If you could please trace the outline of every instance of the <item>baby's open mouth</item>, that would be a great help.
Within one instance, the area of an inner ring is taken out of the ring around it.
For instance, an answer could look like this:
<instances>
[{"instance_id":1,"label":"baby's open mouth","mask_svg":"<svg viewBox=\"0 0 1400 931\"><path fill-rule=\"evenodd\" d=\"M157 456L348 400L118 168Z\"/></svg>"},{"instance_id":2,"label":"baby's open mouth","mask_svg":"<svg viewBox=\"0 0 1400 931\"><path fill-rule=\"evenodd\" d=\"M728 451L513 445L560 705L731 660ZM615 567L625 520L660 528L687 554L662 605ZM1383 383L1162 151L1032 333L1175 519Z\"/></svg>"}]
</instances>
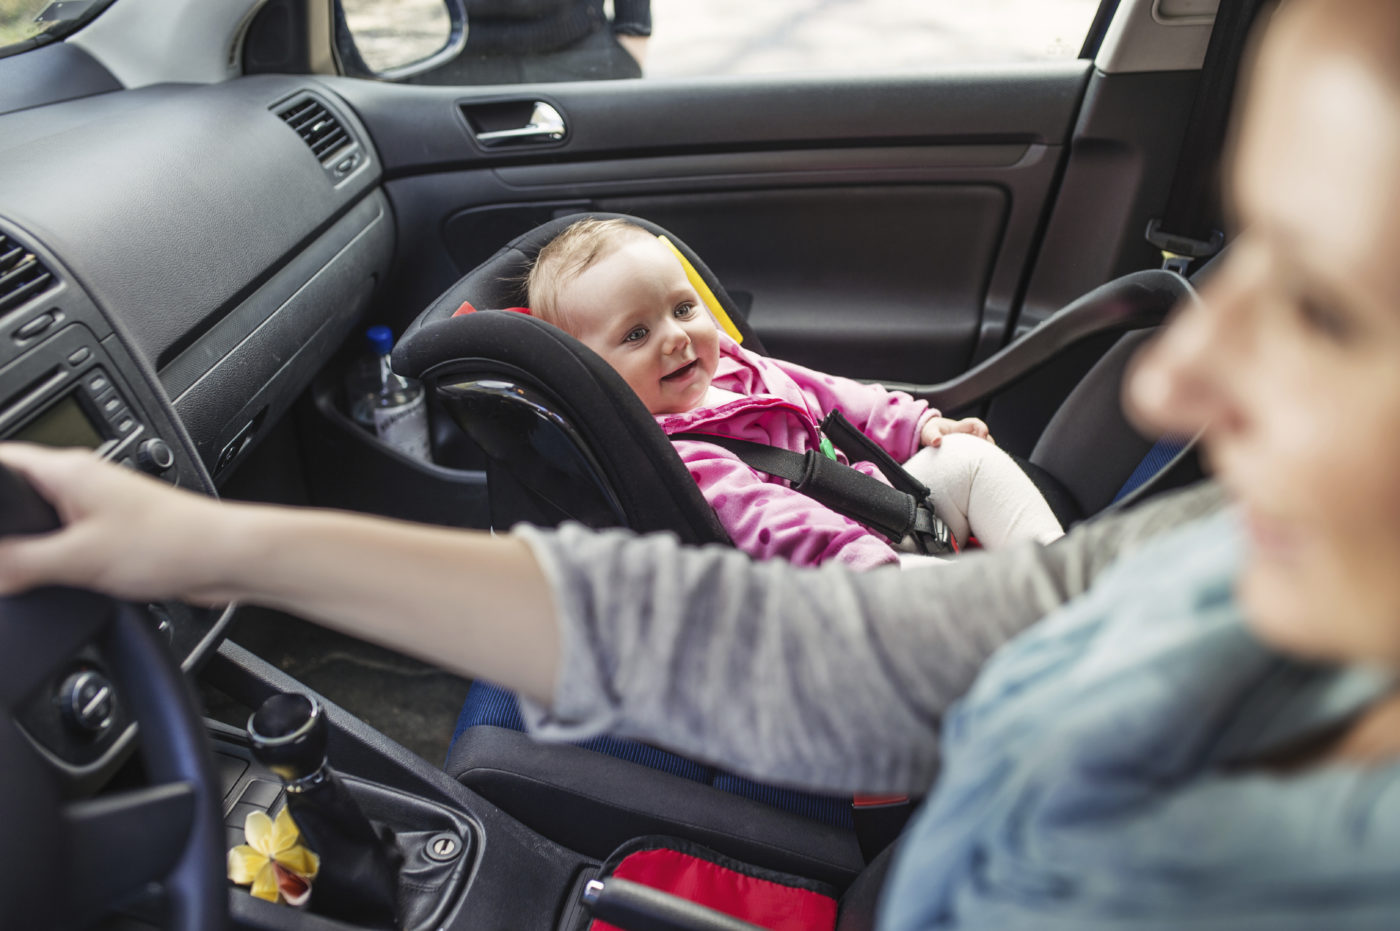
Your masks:
<instances>
[{"instance_id":1,"label":"baby's open mouth","mask_svg":"<svg viewBox=\"0 0 1400 931\"><path fill-rule=\"evenodd\" d=\"M662 380L678 380L683 378L696 368L698 364L698 357L662 378Z\"/></svg>"}]
</instances>

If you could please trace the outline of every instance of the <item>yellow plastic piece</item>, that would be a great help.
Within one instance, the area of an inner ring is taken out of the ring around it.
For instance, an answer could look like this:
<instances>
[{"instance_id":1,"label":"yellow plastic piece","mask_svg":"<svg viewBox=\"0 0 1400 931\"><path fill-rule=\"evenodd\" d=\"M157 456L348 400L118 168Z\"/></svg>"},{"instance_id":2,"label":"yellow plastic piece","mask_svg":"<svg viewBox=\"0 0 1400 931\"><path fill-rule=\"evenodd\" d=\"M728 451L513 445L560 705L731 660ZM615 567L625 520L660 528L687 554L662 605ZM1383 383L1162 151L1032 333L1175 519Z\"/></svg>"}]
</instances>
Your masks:
<instances>
[{"instance_id":1,"label":"yellow plastic piece","mask_svg":"<svg viewBox=\"0 0 1400 931\"><path fill-rule=\"evenodd\" d=\"M743 336L719 302L709 287L694 267L666 236L658 236L659 241L670 249L682 265L688 280L718 323L723 331L738 343L743 343Z\"/></svg>"}]
</instances>

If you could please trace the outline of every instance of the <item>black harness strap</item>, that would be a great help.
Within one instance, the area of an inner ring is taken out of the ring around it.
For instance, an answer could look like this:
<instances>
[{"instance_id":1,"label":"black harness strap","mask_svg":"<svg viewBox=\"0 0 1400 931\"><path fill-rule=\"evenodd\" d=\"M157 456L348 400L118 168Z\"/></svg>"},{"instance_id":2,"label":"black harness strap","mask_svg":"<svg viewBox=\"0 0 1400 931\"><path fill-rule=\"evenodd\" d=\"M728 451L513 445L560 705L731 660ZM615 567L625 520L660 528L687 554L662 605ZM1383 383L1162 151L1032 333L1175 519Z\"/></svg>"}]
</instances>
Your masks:
<instances>
[{"instance_id":1,"label":"black harness strap","mask_svg":"<svg viewBox=\"0 0 1400 931\"><path fill-rule=\"evenodd\" d=\"M918 498L827 457L815 450L800 453L764 444L729 437L698 433L671 434L671 439L686 439L710 443L729 450L753 469L787 480L793 489L835 511L875 530L892 542L898 542L912 534L923 552L938 555L956 550L947 527L933 512L926 496Z\"/></svg>"},{"instance_id":2,"label":"black harness strap","mask_svg":"<svg viewBox=\"0 0 1400 931\"><path fill-rule=\"evenodd\" d=\"M820 430L852 461L869 461L875 464L895 488L914 496L919 502L930 499L932 491L910 473L883 448L851 423L839 409L834 409L820 422Z\"/></svg>"}]
</instances>

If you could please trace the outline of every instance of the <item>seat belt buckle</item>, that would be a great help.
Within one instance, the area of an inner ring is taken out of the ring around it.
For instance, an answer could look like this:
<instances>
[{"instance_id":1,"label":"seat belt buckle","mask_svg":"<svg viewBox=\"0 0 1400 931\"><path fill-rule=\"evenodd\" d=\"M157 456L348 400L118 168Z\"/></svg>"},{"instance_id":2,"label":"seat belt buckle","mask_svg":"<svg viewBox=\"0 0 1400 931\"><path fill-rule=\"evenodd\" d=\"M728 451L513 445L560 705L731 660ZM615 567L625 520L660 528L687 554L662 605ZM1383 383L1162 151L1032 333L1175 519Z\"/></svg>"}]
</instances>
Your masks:
<instances>
[{"instance_id":1,"label":"seat belt buckle","mask_svg":"<svg viewBox=\"0 0 1400 931\"><path fill-rule=\"evenodd\" d=\"M915 522L911 532L922 554L926 555L941 556L958 553L960 549L948 526L933 510L932 500L931 496L916 506Z\"/></svg>"},{"instance_id":2,"label":"seat belt buckle","mask_svg":"<svg viewBox=\"0 0 1400 931\"><path fill-rule=\"evenodd\" d=\"M1188 268L1194 260L1211 256L1220 251L1224 241L1224 233L1219 230L1213 231L1209 240L1200 240L1163 231L1160 217L1149 220L1145 234L1145 240L1161 252L1163 259L1162 269L1186 277Z\"/></svg>"}]
</instances>

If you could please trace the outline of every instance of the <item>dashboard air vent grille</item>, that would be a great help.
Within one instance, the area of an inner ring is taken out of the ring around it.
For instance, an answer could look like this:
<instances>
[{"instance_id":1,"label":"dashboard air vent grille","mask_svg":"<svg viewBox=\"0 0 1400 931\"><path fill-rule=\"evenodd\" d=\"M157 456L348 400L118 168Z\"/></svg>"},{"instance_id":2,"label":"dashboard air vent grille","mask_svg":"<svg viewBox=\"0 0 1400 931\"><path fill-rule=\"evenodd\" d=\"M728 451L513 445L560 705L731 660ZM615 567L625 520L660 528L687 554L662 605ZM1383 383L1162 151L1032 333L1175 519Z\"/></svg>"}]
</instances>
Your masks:
<instances>
[{"instance_id":1,"label":"dashboard air vent grille","mask_svg":"<svg viewBox=\"0 0 1400 931\"><path fill-rule=\"evenodd\" d=\"M42 262L25 247L12 238L0 232L0 314L6 313L56 285L55 278Z\"/></svg>"},{"instance_id":2,"label":"dashboard air vent grille","mask_svg":"<svg viewBox=\"0 0 1400 931\"><path fill-rule=\"evenodd\" d=\"M308 97L300 99L278 112L278 116L299 134L319 160L324 162L333 154L351 144L352 140L338 119L318 100Z\"/></svg>"}]
</instances>

